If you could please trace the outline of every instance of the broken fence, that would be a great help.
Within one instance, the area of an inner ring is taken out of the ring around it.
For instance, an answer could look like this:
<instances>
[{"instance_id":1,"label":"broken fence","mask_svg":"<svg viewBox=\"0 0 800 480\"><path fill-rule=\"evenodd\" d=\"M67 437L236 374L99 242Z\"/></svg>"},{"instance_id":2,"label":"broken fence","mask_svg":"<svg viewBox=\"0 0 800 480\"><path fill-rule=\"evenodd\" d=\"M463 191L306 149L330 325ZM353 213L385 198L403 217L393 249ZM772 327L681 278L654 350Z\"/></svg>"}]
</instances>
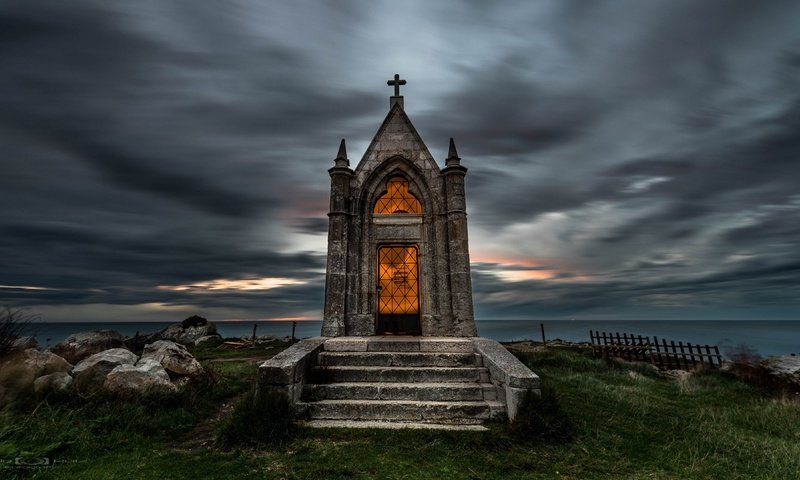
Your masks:
<instances>
[{"instance_id":1,"label":"broken fence","mask_svg":"<svg viewBox=\"0 0 800 480\"><path fill-rule=\"evenodd\" d=\"M719 368L722 364L722 359L718 346L702 345L664 339L624 333L609 333L590 330L590 337L593 350L600 355L623 358L629 361L638 361L649 362L661 369L682 369L687 370L701 368Z\"/></svg>"}]
</instances>

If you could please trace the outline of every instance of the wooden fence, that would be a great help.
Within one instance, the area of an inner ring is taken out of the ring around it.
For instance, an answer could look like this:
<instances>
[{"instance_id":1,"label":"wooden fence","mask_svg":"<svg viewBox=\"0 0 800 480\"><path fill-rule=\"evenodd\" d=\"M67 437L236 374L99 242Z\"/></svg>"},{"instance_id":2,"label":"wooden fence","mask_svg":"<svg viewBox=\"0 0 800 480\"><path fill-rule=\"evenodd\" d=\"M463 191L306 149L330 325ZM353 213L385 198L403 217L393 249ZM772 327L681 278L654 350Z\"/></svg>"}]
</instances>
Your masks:
<instances>
[{"instance_id":1,"label":"wooden fence","mask_svg":"<svg viewBox=\"0 0 800 480\"><path fill-rule=\"evenodd\" d=\"M722 359L718 346L700 345L689 343L677 342L670 340L631 334L596 332L590 329L590 337L593 350L600 355L623 358L629 361L648 361L660 369L682 369L686 370L711 367L716 369L722 365Z\"/></svg>"}]
</instances>

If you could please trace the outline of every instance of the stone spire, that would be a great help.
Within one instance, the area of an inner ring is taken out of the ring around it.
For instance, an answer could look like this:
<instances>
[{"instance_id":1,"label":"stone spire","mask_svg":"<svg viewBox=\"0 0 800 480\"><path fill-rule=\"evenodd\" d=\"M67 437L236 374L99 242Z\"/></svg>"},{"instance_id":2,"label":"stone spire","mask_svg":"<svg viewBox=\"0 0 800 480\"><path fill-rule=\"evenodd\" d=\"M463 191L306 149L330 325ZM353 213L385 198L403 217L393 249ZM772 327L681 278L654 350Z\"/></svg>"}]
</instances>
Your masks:
<instances>
[{"instance_id":1,"label":"stone spire","mask_svg":"<svg viewBox=\"0 0 800 480\"><path fill-rule=\"evenodd\" d=\"M344 137L341 141L337 155L334 161L337 167L349 167L349 159L347 158L345 141Z\"/></svg>"},{"instance_id":2,"label":"stone spire","mask_svg":"<svg viewBox=\"0 0 800 480\"><path fill-rule=\"evenodd\" d=\"M447 167L460 165L460 157L458 157L457 151L455 146L454 139L451 137L449 141L449 147L448 156L445 163Z\"/></svg>"}]
</instances>

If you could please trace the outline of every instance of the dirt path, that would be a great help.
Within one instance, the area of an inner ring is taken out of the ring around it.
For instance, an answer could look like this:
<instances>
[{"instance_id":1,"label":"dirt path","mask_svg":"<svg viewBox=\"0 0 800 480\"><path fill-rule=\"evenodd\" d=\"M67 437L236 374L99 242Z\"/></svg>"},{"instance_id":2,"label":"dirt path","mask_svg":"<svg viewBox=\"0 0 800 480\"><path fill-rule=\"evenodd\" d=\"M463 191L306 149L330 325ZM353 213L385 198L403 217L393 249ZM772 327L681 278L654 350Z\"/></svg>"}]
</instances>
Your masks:
<instances>
[{"instance_id":1,"label":"dirt path","mask_svg":"<svg viewBox=\"0 0 800 480\"><path fill-rule=\"evenodd\" d=\"M219 423L230 416L234 407L238 402L242 395L238 395L225 401L219 410L215 414L199 423L190 431L181 436L179 439L170 445L172 449L190 452L195 452L214 448L214 430Z\"/></svg>"},{"instance_id":2,"label":"dirt path","mask_svg":"<svg viewBox=\"0 0 800 480\"><path fill-rule=\"evenodd\" d=\"M171 448L182 451L195 452L214 448L214 431L219 423L229 417L243 393L225 400L216 413L197 424L192 430L184 434L170 445ZM246 357L210 359L211 362L233 362L237 361L253 363L260 363L274 356L270 355L259 355Z\"/></svg>"}]
</instances>

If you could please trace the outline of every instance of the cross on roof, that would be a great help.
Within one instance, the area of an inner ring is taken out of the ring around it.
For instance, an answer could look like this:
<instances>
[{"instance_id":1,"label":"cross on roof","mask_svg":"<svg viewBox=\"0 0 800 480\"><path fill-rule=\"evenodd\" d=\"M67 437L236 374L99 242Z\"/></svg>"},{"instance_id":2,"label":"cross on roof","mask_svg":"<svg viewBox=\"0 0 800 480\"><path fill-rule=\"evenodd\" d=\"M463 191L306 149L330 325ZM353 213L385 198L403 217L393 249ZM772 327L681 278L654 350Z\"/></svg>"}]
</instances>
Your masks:
<instances>
[{"instance_id":1,"label":"cross on roof","mask_svg":"<svg viewBox=\"0 0 800 480\"><path fill-rule=\"evenodd\" d=\"M394 86L394 96L400 96L399 91L399 87L402 85L406 85L406 80L401 80L399 74L395 74L394 76L394 80L391 80L387 81L387 85L392 86Z\"/></svg>"}]
</instances>

